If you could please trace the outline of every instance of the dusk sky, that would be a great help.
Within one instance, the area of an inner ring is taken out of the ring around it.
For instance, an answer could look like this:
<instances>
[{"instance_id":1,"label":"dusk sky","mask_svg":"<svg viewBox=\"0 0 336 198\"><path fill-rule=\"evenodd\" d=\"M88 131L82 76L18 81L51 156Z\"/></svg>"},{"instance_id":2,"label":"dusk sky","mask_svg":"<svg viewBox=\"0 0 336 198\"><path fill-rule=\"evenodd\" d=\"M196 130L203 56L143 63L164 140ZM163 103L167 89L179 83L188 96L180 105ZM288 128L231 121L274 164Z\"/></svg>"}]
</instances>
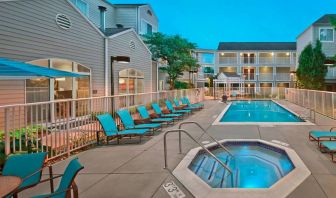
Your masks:
<instances>
[{"instance_id":1,"label":"dusk sky","mask_svg":"<svg viewBox=\"0 0 336 198\"><path fill-rule=\"evenodd\" d=\"M336 13L336 0L205 0L109 0L113 3L147 3L151 4L159 19L159 31L168 34L178 34L197 44L199 48L203 48L216 49L219 41L295 41L297 36L322 15Z\"/></svg>"}]
</instances>

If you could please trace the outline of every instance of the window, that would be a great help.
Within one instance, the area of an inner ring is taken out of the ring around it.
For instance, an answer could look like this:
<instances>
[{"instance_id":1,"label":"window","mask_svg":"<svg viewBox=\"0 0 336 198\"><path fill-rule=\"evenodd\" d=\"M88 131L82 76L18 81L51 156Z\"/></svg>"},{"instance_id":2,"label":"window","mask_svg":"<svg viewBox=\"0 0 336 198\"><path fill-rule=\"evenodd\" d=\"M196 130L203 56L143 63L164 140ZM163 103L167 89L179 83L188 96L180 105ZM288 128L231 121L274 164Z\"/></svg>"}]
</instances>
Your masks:
<instances>
[{"instance_id":1,"label":"window","mask_svg":"<svg viewBox=\"0 0 336 198\"><path fill-rule=\"evenodd\" d=\"M319 32L320 41L325 42L334 42L334 29L330 28L321 28L320 27Z\"/></svg>"},{"instance_id":2,"label":"window","mask_svg":"<svg viewBox=\"0 0 336 198\"><path fill-rule=\"evenodd\" d=\"M213 64L214 62L214 54L212 53L203 53L202 56L201 62L204 63Z\"/></svg>"},{"instance_id":3,"label":"window","mask_svg":"<svg viewBox=\"0 0 336 198\"><path fill-rule=\"evenodd\" d=\"M71 1L84 15L88 16L89 12L88 4L83 0L71 0Z\"/></svg>"},{"instance_id":4,"label":"window","mask_svg":"<svg viewBox=\"0 0 336 198\"><path fill-rule=\"evenodd\" d=\"M119 72L119 94L130 94L143 93L144 91L144 75L141 71L133 69L126 69Z\"/></svg>"},{"instance_id":5,"label":"window","mask_svg":"<svg viewBox=\"0 0 336 198\"><path fill-rule=\"evenodd\" d=\"M157 32L157 28L148 22L144 20L141 20L141 29L140 34L147 35L145 34L150 34L150 36L153 32Z\"/></svg>"}]
</instances>

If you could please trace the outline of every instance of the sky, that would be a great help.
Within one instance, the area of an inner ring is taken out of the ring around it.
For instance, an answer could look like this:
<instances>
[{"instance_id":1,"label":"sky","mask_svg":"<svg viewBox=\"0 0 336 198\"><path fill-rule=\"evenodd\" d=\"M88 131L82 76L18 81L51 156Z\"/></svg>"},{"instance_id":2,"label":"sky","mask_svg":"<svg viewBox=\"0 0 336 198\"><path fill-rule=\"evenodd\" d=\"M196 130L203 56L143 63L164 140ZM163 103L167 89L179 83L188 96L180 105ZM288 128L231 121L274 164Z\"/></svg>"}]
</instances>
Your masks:
<instances>
[{"instance_id":1,"label":"sky","mask_svg":"<svg viewBox=\"0 0 336 198\"><path fill-rule=\"evenodd\" d=\"M159 31L168 35L178 34L192 42L196 43L199 48L210 49L216 49L219 42L264 42L271 41L276 42L291 41L295 41L297 36L307 28L312 23L325 14L336 14L336 0L110 0L111 3L150 3L159 19Z\"/></svg>"}]
</instances>

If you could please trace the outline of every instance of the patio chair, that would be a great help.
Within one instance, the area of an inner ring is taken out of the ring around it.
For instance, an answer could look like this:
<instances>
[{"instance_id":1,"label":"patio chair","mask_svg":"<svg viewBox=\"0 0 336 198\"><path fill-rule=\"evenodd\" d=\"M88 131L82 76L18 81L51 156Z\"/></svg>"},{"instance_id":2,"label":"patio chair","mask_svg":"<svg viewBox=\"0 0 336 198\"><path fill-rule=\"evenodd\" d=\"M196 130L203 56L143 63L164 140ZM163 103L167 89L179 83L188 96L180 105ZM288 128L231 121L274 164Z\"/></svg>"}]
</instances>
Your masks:
<instances>
[{"instance_id":1,"label":"patio chair","mask_svg":"<svg viewBox=\"0 0 336 198\"><path fill-rule=\"evenodd\" d=\"M191 110L192 111L199 110L199 108L195 107L190 107L186 104L180 105L179 100L175 98L173 101L175 105L177 108L181 108L183 110Z\"/></svg>"},{"instance_id":2,"label":"patio chair","mask_svg":"<svg viewBox=\"0 0 336 198\"><path fill-rule=\"evenodd\" d=\"M143 119L148 120L151 122L166 123L167 125L172 124L174 123L174 119L172 118L151 118L151 117L147 110L145 106L138 106L137 109L140 115Z\"/></svg>"},{"instance_id":3,"label":"patio chair","mask_svg":"<svg viewBox=\"0 0 336 198\"><path fill-rule=\"evenodd\" d=\"M107 144L109 141L109 139L117 138L117 142L119 145L119 139L123 137L126 137L139 136L140 141L141 143L141 139L146 133L150 132L146 129L139 129L125 130L119 131L115 122L110 114L102 114L104 115L100 115L96 116L99 122L102 127L103 131L98 131L97 134L97 143L99 143L99 133L102 132L103 132L106 137Z\"/></svg>"},{"instance_id":4,"label":"patio chair","mask_svg":"<svg viewBox=\"0 0 336 198\"><path fill-rule=\"evenodd\" d=\"M181 100L183 104L186 104L190 107L195 107L204 108L204 104L200 103L191 104L188 98L186 97L184 97L183 100Z\"/></svg>"},{"instance_id":5,"label":"patio chair","mask_svg":"<svg viewBox=\"0 0 336 198\"><path fill-rule=\"evenodd\" d=\"M172 103L168 100L166 100L165 103L167 107L167 108L171 113L175 113L190 114L191 112L191 110L181 109L178 110L173 107Z\"/></svg>"},{"instance_id":6,"label":"patio chair","mask_svg":"<svg viewBox=\"0 0 336 198\"><path fill-rule=\"evenodd\" d=\"M323 141L329 140L330 142L332 139L336 139L336 132L333 132L333 128L334 130L336 127L331 127L329 131L320 131L314 130L309 132L309 140L313 141L317 141L318 145L320 145L320 142Z\"/></svg>"},{"instance_id":7,"label":"patio chair","mask_svg":"<svg viewBox=\"0 0 336 198\"><path fill-rule=\"evenodd\" d=\"M336 152L336 142L334 141L322 141L319 145L319 147L322 152L326 152L330 154L332 159L333 160L331 161L336 163L336 161L334 159L334 155Z\"/></svg>"},{"instance_id":8,"label":"patio chair","mask_svg":"<svg viewBox=\"0 0 336 198\"><path fill-rule=\"evenodd\" d=\"M126 130L127 129L151 129L153 133L156 131L161 129L162 131L162 125L159 123L152 123L136 124L134 120L128 110L124 109L125 110L119 110L117 113L121 120Z\"/></svg>"},{"instance_id":9,"label":"patio chair","mask_svg":"<svg viewBox=\"0 0 336 198\"><path fill-rule=\"evenodd\" d=\"M54 193L53 191L49 194L45 194L32 197L35 198L47 198L51 197L56 198L67 198L71 197L71 189L73 192L73 196L74 198L78 198L78 189L76 184L75 183L75 178L79 171L83 169L84 167L79 163L78 158L75 158L70 161L63 175L56 176L51 178L50 180L52 180L61 177L61 180L59 184L58 188Z\"/></svg>"},{"instance_id":10,"label":"patio chair","mask_svg":"<svg viewBox=\"0 0 336 198\"><path fill-rule=\"evenodd\" d=\"M152 103L152 107L155 113L159 115L160 117L165 118L169 118L180 119L178 120L182 119L183 115L184 114L175 114L163 112L160 107L157 103Z\"/></svg>"},{"instance_id":11,"label":"patio chair","mask_svg":"<svg viewBox=\"0 0 336 198\"><path fill-rule=\"evenodd\" d=\"M16 197L19 192L37 185L41 180L42 171L47 157L47 153L45 152L42 152L38 153L28 154L14 155L10 156L6 161L3 168L2 173L3 176L16 176L22 179L22 182L18 189L14 192L13 196Z\"/></svg>"}]
</instances>

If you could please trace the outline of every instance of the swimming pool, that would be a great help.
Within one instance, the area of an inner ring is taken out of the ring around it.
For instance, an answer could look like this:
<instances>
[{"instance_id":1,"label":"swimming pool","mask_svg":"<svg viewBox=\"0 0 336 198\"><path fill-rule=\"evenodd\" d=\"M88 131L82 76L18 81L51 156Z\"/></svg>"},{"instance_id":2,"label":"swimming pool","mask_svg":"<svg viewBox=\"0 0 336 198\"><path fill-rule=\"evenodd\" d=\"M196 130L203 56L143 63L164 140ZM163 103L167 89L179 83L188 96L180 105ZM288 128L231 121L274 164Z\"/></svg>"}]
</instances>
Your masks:
<instances>
[{"instance_id":1,"label":"swimming pool","mask_svg":"<svg viewBox=\"0 0 336 198\"><path fill-rule=\"evenodd\" d=\"M213 188L269 188L275 183L294 169L294 165L293 164L284 151L266 145L258 142L230 142L223 145L232 153L234 157L232 157L226 152L220 148L215 148L211 151L232 170L232 175L219 164L215 159L205 152L198 155L192 162L189 167L189 168L205 182Z\"/></svg>"},{"instance_id":2,"label":"swimming pool","mask_svg":"<svg viewBox=\"0 0 336 198\"><path fill-rule=\"evenodd\" d=\"M228 108L224 113L218 122L276 122L284 122L288 123L293 122L305 122L305 121L276 103L270 100L256 100L252 101L233 101Z\"/></svg>"}]
</instances>

